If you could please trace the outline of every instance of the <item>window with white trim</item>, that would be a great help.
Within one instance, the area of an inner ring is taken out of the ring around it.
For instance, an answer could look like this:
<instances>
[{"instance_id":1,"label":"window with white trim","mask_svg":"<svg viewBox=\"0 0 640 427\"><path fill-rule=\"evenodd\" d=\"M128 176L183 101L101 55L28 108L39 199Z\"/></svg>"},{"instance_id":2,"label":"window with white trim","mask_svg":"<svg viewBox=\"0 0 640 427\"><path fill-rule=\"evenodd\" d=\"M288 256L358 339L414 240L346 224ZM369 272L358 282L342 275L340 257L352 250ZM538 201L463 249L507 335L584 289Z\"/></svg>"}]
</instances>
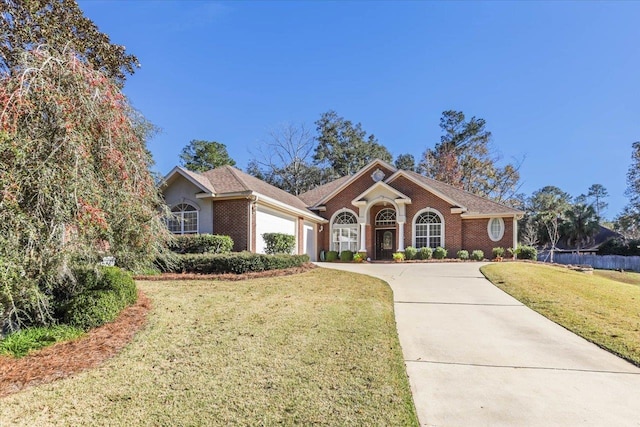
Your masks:
<instances>
[{"instance_id":1,"label":"window with white trim","mask_svg":"<svg viewBox=\"0 0 640 427\"><path fill-rule=\"evenodd\" d=\"M493 218L489 220L487 228L489 236L492 241L496 242L502 239L504 235L505 227L503 218Z\"/></svg>"},{"instance_id":2,"label":"window with white trim","mask_svg":"<svg viewBox=\"0 0 640 427\"><path fill-rule=\"evenodd\" d=\"M415 247L417 248L426 247L435 248L439 246L443 246L443 223L440 216L436 213L432 211L426 211L418 215L415 221Z\"/></svg>"},{"instance_id":3,"label":"window with white trim","mask_svg":"<svg viewBox=\"0 0 640 427\"><path fill-rule=\"evenodd\" d=\"M396 222L396 213L395 209L386 208L381 210L380 210L376 216L375 221L375 226L394 226Z\"/></svg>"},{"instance_id":4,"label":"window with white trim","mask_svg":"<svg viewBox=\"0 0 640 427\"><path fill-rule=\"evenodd\" d=\"M346 250L357 252L358 236L358 225L356 216L352 213L344 210L335 216L332 226L332 250L339 252Z\"/></svg>"},{"instance_id":5,"label":"window with white trim","mask_svg":"<svg viewBox=\"0 0 640 427\"><path fill-rule=\"evenodd\" d=\"M175 234L193 234L198 233L198 212L197 208L187 203L183 203L175 206L171 209L172 216L167 220L167 224L169 231Z\"/></svg>"}]
</instances>

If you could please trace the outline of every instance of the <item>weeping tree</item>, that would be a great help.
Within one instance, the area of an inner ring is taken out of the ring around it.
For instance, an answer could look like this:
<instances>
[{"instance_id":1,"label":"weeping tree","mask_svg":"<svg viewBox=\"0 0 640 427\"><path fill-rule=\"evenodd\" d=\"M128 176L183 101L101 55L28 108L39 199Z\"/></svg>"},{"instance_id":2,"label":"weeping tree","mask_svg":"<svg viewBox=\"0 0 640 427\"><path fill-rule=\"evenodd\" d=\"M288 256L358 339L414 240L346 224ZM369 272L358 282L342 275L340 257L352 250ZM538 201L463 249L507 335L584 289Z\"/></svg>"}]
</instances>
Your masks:
<instances>
[{"instance_id":1,"label":"weeping tree","mask_svg":"<svg viewBox=\"0 0 640 427\"><path fill-rule=\"evenodd\" d=\"M131 269L148 265L161 251L168 234L161 216L161 201L149 168L151 158L145 142L153 127L133 109L120 91L116 80L97 70L73 52L53 53L41 47L24 53L11 70L0 75L0 254L0 324L45 324L55 321L52 315L56 300L66 286L71 269L76 265L94 264L104 255L116 256L117 265Z\"/></svg>"}]
</instances>

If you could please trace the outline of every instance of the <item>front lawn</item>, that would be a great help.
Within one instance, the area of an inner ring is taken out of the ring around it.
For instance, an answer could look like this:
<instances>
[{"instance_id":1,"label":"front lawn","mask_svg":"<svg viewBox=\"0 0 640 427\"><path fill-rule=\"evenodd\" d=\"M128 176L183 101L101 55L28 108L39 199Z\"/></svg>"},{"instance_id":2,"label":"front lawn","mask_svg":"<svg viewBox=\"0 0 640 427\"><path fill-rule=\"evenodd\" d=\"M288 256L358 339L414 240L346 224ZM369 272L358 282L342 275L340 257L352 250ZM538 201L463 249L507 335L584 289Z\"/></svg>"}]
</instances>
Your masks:
<instances>
[{"instance_id":1,"label":"front lawn","mask_svg":"<svg viewBox=\"0 0 640 427\"><path fill-rule=\"evenodd\" d=\"M54 383L33 387L0 400L0 425L311 425L418 425L396 332L391 290L384 282L372 278L328 269L317 269L300 275L233 282L209 281L138 282L139 286L154 302L147 326L124 351L102 366Z\"/></svg>"},{"instance_id":2,"label":"front lawn","mask_svg":"<svg viewBox=\"0 0 640 427\"><path fill-rule=\"evenodd\" d=\"M481 268L482 273L493 283L523 303L557 323L592 342L640 366L640 287L609 278L599 274L589 275L560 267L526 263L493 263Z\"/></svg>"}]
</instances>

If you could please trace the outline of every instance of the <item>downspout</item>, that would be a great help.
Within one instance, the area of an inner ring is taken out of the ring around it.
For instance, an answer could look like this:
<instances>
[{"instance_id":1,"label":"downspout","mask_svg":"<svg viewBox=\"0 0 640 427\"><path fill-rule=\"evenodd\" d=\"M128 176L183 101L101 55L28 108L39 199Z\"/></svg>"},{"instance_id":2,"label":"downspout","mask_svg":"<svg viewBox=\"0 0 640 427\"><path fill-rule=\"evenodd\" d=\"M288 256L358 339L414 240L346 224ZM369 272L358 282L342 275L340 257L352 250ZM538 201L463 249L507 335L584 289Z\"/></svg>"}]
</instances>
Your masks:
<instances>
[{"instance_id":1,"label":"downspout","mask_svg":"<svg viewBox=\"0 0 640 427\"><path fill-rule=\"evenodd\" d=\"M248 238L247 243L247 250L250 252L254 252L253 243L252 237L253 237L253 207L257 201L258 197L254 195L248 196L249 203L247 204L248 208L248 230L247 234Z\"/></svg>"},{"instance_id":2,"label":"downspout","mask_svg":"<svg viewBox=\"0 0 640 427\"><path fill-rule=\"evenodd\" d=\"M513 244L512 248L515 250L517 248L518 242L518 219L516 215L514 215L513 220Z\"/></svg>"}]
</instances>

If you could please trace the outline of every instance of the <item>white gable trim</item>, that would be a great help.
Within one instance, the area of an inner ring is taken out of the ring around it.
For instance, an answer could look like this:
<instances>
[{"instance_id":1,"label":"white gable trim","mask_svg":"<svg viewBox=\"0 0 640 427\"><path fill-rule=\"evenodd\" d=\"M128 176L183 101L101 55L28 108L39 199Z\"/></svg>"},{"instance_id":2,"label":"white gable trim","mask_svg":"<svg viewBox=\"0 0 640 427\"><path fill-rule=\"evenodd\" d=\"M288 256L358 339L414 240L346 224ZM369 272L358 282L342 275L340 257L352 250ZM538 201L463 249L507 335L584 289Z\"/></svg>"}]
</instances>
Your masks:
<instances>
[{"instance_id":1,"label":"white gable trim","mask_svg":"<svg viewBox=\"0 0 640 427\"><path fill-rule=\"evenodd\" d=\"M462 212L466 212L467 208L443 193L430 186L427 184L415 179L410 175L406 173L402 170L399 170L384 181L389 184L400 176L404 177L419 186L430 192L445 201L453 205L461 208Z\"/></svg>"},{"instance_id":2,"label":"white gable trim","mask_svg":"<svg viewBox=\"0 0 640 427\"><path fill-rule=\"evenodd\" d=\"M389 192L393 195L397 196L394 200L400 203L411 204L411 199L407 196L402 193L398 190L383 182L379 181L371 186L366 190L355 198L351 203L355 205L363 199L367 197L367 195L374 191L380 187Z\"/></svg>"},{"instance_id":3,"label":"white gable trim","mask_svg":"<svg viewBox=\"0 0 640 427\"><path fill-rule=\"evenodd\" d=\"M304 211L300 209L291 206L285 203L281 202L269 197L252 191L252 195L259 204L263 204L271 207L281 211L285 213L291 214L302 217L307 220L317 223L326 223L327 220L308 211Z\"/></svg>"},{"instance_id":4,"label":"white gable trim","mask_svg":"<svg viewBox=\"0 0 640 427\"><path fill-rule=\"evenodd\" d=\"M196 180L187 172L183 168L176 166L164 177L162 182L160 186L162 187L168 185L168 181L173 178L177 174L178 174L186 179L201 190L208 195L213 196L209 188L204 187L201 183Z\"/></svg>"},{"instance_id":5,"label":"white gable trim","mask_svg":"<svg viewBox=\"0 0 640 427\"><path fill-rule=\"evenodd\" d=\"M316 203L314 206L322 205L349 186L354 181L362 176L375 165L379 165L393 172L397 172L397 169L388 163L378 159L375 159L368 164L350 178L340 185L339 187Z\"/></svg>"}]
</instances>

